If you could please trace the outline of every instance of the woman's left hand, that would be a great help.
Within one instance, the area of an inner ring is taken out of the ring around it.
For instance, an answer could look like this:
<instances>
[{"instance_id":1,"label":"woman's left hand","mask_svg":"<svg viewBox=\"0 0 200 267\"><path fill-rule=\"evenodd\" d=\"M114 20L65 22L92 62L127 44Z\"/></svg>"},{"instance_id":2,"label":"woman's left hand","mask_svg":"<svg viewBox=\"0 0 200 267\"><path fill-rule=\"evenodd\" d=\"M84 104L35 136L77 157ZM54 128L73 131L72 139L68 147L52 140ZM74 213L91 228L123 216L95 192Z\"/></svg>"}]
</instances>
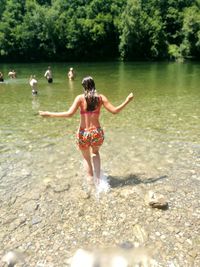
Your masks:
<instances>
[{"instance_id":1,"label":"woman's left hand","mask_svg":"<svg viewBox=\"0 0 200 267\"><path fill-rule=\"evenodd\" d=\"M131 93L127 96L127 100L130 101L134 98L134 97L133 93Z\"/></svg>"}]
</instances>

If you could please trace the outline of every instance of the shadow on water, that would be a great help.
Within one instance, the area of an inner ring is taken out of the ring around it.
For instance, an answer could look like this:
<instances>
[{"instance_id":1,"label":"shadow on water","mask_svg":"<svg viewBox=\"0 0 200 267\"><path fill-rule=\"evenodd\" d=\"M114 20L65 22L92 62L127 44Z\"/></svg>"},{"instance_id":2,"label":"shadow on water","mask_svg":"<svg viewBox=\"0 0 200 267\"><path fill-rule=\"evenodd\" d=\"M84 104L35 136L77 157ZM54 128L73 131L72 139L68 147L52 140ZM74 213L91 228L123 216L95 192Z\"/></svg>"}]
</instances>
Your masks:
<instances>
[{"instance_id":1,"label":"shadow on water","mask_svg":"<svg viewBox=\"0 0 200 267\"><path fill-rule=\"evenodd\" d=\"M125 177L120 177L122 178L115 176L110 176L108 177L111 188L114 188L119 187L132 185L145 184L154 183L160 180L164 179L168 177L169 176L165 175L159 177L151 178L153 177L149 178L140 177L139 175L131 174Z\"/></svg>"}]
</instances>

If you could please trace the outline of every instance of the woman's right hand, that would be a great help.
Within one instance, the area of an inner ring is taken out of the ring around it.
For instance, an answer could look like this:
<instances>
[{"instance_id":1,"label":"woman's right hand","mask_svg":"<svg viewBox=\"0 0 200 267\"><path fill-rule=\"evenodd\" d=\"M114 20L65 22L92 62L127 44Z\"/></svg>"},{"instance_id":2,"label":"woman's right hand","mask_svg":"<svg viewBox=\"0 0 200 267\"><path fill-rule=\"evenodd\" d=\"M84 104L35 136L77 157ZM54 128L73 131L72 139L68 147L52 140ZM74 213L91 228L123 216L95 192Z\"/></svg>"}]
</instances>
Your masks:
<instances>
[{"instance_id":1,"label":"woman's right hand","mask_svg":"<svg viewBox=\"0 0 200 267\"><path fill-rule=\"evenodd\" d=\"M39 111L39 115L45 117L49 117L50 116L50 112L46 111Z\"/></svg>"}]
</instances>

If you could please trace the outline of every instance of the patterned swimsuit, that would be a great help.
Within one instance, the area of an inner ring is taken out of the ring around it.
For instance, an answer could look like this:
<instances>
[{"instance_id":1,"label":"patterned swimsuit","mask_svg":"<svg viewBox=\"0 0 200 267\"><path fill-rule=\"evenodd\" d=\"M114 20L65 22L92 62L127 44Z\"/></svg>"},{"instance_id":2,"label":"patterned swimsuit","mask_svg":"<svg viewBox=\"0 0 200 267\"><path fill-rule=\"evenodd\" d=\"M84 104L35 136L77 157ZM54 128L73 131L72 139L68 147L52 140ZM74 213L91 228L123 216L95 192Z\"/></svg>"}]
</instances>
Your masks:
<instances>
[{"instance_id":1,"label":"patterned swimsuit","mask_svg":"<svg viewBox=\"0 0 200 267\"><path fill-rule=\"evenodd\" d=\"M104 133L102 128L100 127L91 127L93 128L86 129L80 128L76 135L77 139L77 144L80 149L88 149L90 146L93 147L101 146L103 144L104 138Z\"/></svg>"},{"instance_id":2,"label":"patterned swimsuit","mask_svg":"<svg viewBox=\"0 0 200 267\"><path fill-rule=\"evenodd\" d=\"M93 126L94 127L86 128L88 129L80 128L79 129L76 135L76 142L79 148L83 150L83 149L87 149L91 146L92 147L97 147L102 145L104 140L104 132L102 128ZM85 114L90 115L95 114L99 114L100 112L100 104L99 106L96 110L92 111L86 111L81 108L80 113L81 115ZM100 101L102 101L101 99L100 97Z\"/></svg>"}]
</instances>

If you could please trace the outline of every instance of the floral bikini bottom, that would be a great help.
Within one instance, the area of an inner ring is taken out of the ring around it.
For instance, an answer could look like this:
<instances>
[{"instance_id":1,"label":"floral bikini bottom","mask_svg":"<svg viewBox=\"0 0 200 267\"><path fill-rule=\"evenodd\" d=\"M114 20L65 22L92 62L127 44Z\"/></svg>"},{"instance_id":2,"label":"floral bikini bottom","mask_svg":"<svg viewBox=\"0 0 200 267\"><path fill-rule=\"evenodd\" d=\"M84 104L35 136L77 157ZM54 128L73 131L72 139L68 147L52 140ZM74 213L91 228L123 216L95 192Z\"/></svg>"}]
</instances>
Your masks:
<instances>
[{"instance_id":1,"label":"floral bikini bottom","mask_svg":"<svg viewBox=\"0 0 200 267\"><path fill-rule=\"evenodd\" d=\"M104 133L102 128L101 127L95 128L97 127L93 127L89 129L86 129L80 128L77 133L76 136L76 142L80 150L81 149L88 149L90 146L93 147L101 146L103 144L104 138Z\"/></svg>"}]
</instances>

